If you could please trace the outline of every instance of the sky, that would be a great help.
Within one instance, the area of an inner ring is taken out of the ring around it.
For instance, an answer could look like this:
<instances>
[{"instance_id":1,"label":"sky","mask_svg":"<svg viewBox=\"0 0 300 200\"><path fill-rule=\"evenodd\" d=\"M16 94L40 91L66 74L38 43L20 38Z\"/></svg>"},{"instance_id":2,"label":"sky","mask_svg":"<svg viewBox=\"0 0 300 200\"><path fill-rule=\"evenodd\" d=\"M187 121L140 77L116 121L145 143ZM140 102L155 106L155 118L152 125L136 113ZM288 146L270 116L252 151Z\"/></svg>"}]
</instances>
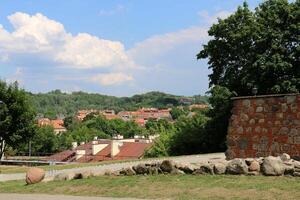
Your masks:
<instances>
[{"instance_id":1,"label":"sky","mask_svg":"<svg viewBox=\"0 0 300 200\"><path fill-rule=\"evenodd\" d=\"M59 89L65 92L81 91L118 96L130 96L151 91L159 91L173 94L190 96L200 94L205 94L209 86L208 76L211 72L208 68L207 60L197 60L196 55L209 39L207 32L210 26L217 22L217 18L225 18L235 11L239 5L243 5L243 0L110 0L45 0L41 1L31 0L1 0L0 9L0 79L10 82L18 81L21 87L34 93L43 92ZM248 0L249 7L253 8L263 1L255 0Z\"/></svg>"}]
</instances>

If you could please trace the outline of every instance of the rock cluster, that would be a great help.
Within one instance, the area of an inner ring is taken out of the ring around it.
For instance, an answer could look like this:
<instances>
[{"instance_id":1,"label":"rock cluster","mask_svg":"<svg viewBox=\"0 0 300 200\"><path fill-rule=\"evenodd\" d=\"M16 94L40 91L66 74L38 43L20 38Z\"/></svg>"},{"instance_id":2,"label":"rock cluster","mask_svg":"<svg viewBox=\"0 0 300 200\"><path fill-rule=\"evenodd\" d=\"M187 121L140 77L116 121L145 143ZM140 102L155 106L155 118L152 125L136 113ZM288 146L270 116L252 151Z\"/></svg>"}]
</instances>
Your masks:
<instances>
[{"instance_id":1,"label":"rock cluster","mask_svg":"<svg viewBox=\"0 0 300 200\"><path fill-rule=\"evenodd\" d=\"M184 174L203 175L207 174L214 175L220 175L224 174L235 175L256 175L275 176L279 176L286 175L300 177L300 162L289 158L290 157L287 153L277 157L270 156L262 158L252 159L253 158L243 159L238 158L228 161L224 160L218 161L201 163L197 164L187 164L177 163L173 161L169 160L165 160L161 162L141 164L132 167L126 168L114 173L115 174L123 175L127 176L138 175L146 175L169 174Z\"/></svg>"},{"instance_id":2,"label":"rock cluster","mask_svg":"<svg viewBox=\"0 0 300 200\"><path fill-rule=\"evenodd\" d=\"M161 162L157 162L138 164L132 167L124 168L118 171L107 171L103 175L117 176L150 175L166 174L177 175L185 174L200 175L221 175L225 174L232 175L248 175L255 176L259 175L272 176L284 176L282 175L300 177L300 161L292 160L288 154L282 154L281 156L275 157L271 156L259 158L250 158L244 159L236 158L228 161L226 160L216 160L205 162L193 164L188 164L178 163L171 160L165 160ZM85 171L81 172L66 172L58 174L51 180L57 180L57 181L77 179L82 179L97 176L101 176L103 173L96 174L95 172Z\"/></svg>"}]
</instances>

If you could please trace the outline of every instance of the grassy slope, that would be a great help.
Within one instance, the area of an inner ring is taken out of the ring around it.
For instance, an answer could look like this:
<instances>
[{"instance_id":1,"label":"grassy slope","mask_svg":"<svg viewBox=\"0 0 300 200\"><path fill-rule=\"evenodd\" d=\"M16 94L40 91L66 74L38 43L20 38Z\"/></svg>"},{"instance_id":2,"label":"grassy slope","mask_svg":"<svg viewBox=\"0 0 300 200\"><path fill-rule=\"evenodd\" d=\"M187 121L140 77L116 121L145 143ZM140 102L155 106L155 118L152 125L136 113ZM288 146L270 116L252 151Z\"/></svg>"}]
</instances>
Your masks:
<instances>
[{"instance_id":1,"label":"grassy slope","mask_svg":"<svg viewBox=\"0 0 300 200\"><path fill-rule=\"evenodd\" d=\"M172 199L190 200L191 199L300 199L300 179L288 177L265 177L261 176L257 177L241 176L196 176L188 175L174 176L160 175L158 176L144 176L122 177L106 177L106 176L87 179L57 182L42 183L34 185L25 186L24 182L18 181L0 183L0 192L21 193L38 193L95 196L124 197Z\"/></svg>"}]
</instances>

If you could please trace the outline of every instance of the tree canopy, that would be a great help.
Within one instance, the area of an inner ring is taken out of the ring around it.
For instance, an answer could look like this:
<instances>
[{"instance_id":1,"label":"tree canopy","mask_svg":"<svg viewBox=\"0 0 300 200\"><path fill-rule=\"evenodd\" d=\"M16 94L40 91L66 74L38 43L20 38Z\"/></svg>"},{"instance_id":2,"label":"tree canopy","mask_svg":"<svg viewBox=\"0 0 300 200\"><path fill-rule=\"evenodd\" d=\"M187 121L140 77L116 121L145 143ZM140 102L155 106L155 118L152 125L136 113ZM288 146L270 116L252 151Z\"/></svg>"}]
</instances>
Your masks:
<instances>
[{"instance_id":1,"label":"tree canopy","mask_svg":"<svg viewBox=\"0 0 300 200\"><path fill-rule=\"evenodd\" d=\"M210 86L219 85L227 88L238 95L251 95L251 91L253 87L258 87L258 94L265 94L295 92L299 92L300 86L300 1L290 2L287 0L268 0L259 5L253 12L249 9L247 3L237 9L237 11L227 18L219 21L211 27L208 33L212 38L204 47L197 56L198 59L208 58L209 67L213 72L209 75L210 81Z\"/></svg>"},{"instance_id":2,"label":"tree canopy","mask_svg":"<svg viewBox=\"0 0 300 200\"><path fill-rule=\"evenodd\" d=\"M34 120L35 114L28 99L28 97L24 90L20 89L16 82L12 84L8 84L0 80L0 133L0 159L7 146L14 148L21 144L26 142L35 135L35 125Z\"/></svg>"}]
</instances>

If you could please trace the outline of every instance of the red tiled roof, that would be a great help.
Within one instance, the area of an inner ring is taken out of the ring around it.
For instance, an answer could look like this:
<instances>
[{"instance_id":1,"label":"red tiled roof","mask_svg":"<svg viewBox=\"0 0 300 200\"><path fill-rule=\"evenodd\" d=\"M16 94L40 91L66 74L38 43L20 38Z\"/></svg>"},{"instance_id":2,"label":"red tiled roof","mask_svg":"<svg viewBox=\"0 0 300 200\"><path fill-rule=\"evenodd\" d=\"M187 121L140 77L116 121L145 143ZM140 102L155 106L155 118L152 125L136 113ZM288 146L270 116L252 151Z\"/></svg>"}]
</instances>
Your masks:
<instances>
[{"instance_id":1,"label":"red tiled roof","mask_svg":"<svg viewBox=\"0 0 300 200\"><path fill-rule=\"evenodd\" d=\"M121 158L141 158L139 157L143 156L145 150L151 146L151 143L132 142L124 142L122 146L120 147L120 151L116 156L116 157Z\"/></svg>"},{"instance_id":2,"label":"red tiled roof","mask_svg":"<svg viewBox=\"0 0 300 200\"><path fill-rule=\"evenodd\" d=\"M55 119L57 120L51 120L51 123L54 129L65 129L64 125L64 121L60 119Z\"/></svg>"},{"instance_id":3,"label":"red tiled roof","mask_svg":"<svg viewBox=\"0 0 300 200\"><path fill-rule=\"evenodd\" d=\"M140 158L144 153L144 151L152 145L151 143L133 142L125 142L120 146L119 153L111 159L111 141L109 140L103 141L98 141L98 144L108 144L107 146L95 155L92 155L92 142L87 143L79 146L73 150L69 150L62 152L56 154L49 157L49 160L61 161L66 162L76 161L77 162L95 162L107 160L112 160L112 159L116 160ZM76 152L76 150L86 150L85 155L84 155L80 158L77 160L75 160Z\"/></svg>"}]
</instances>

